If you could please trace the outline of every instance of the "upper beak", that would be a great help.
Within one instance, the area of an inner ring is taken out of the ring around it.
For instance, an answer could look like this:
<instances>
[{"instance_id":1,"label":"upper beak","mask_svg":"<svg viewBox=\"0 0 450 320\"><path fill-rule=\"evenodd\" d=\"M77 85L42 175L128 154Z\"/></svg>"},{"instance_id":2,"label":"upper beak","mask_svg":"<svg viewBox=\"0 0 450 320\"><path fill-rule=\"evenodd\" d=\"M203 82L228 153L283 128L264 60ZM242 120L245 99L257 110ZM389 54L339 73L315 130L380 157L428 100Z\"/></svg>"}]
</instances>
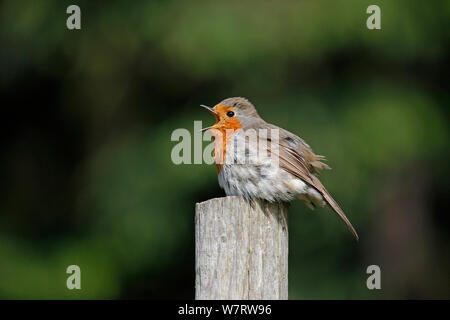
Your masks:
<instances>
[{"instance_id":1,"label":"upper beak","mask_svg":"<svg viewBox=\"0 0 450 320\"><path fill-rule=\"evenodd\" d=\"M215 116L216 120L220 119L219 118L219 114L212 108L205 105L199 105L202 107L206 109ZM203 132L212 128L214 127L212 126L210 127L204 128L199 131L202 132Z\"/></svg>"},{"instance_id":2,"label":"upper beak","mask_svg":"<svg viewBox=\"0 0 450 320\"><path fill-rule=\"evenodd\" d=\"M218 113L212 108L205 105L199 105L202 107L206 109L213 114L213 115L218 116Z\"/></svg>"}]
</instances>

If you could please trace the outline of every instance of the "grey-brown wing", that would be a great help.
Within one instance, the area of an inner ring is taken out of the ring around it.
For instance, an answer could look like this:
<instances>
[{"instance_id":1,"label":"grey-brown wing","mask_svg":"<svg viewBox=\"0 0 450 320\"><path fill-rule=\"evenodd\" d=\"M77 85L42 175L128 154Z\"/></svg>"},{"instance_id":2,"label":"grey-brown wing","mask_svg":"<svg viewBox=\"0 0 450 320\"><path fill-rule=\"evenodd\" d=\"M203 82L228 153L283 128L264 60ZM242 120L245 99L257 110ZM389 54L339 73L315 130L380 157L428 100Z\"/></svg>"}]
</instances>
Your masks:
<instances>
[{"instance_id":1,"label":"grey-brown wing","mask_svg":"<svg viewBox=\"0 0 450 320\"><path fill-rule=\"evenodd\" d=\"M300 179L320 192L324 199L333 210L347 226L358 241L359 237L356 231L342 210L337 203L331 196L320 181L314 174L315 172L315 168L329 167L318 160L323 160L323 157L315 155L309 146L301 138L283 129L267 124L267 128L274 129L279 129L278 150L279 163L280 167ZM268 140L274 141L273 137ZM272 147L269 151L274 152Z\"/></svg>"},{"instance_id":2,"label":"grey-brown wing","mask_svg":"<svg viewBox=\"0 0 450 320\"><path fill-rule=\"evenodd\" d=\"M294 157L298 158L297 160L311 173L318 174L320 169L331 169L328 165L324 163L325 157L314 153L309 145L302 139L296 135L284 129L275 126L271 124L265 123L266 127L269 129L278 129L278 143L288 151L286 152L292 153Z\"/></svg>"}]
</instances>

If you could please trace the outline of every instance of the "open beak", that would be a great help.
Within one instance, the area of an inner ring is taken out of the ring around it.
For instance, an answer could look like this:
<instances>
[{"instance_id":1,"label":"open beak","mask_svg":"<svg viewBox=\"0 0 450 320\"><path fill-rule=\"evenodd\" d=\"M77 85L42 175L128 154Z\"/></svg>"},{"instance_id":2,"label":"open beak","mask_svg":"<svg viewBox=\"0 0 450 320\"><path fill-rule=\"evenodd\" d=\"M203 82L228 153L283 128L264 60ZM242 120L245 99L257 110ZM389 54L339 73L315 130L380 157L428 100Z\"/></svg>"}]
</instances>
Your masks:
<instances>
[{"instance_id":1,"label":"open beak","mask_svg":"<svg viewBox=\"0 0 450 320\"><path fill-rule=\"evenodd\" d=\"M212 108L205 105L199 105L202 107L209 111L209 112L213 114L216 119L217 122L219 119L219 114ZM203 132L213 128L215 126L209 126L211 127L204 128L199 131L202 132Z\"/></svg>"}]
</instances>

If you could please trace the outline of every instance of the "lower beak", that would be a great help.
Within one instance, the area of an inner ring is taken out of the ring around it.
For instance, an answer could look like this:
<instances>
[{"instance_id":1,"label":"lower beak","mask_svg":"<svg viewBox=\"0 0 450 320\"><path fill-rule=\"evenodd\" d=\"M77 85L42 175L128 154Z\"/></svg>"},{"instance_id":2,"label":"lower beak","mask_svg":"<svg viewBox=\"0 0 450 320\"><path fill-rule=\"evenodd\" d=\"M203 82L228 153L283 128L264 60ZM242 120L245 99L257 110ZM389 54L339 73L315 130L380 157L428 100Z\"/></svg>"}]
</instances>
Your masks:
<instances>
[{"instance_id":1,"label":"lower beak","mask_svg":"<svg viewBox=\"0 0 450 320\"><path fill-rule=\"evenodd\" d=\"M219 120L219 114L212 108L205 105L199 105L202 107L209 111L209 112L213 114L217 121ZM215 126L209 126L211 127L204 128L199 131L202 132L203 132L213 128Z\"/></svg>"},{"instance_id":2,"label":"lower beak","mask_svg":"<svg viewBox=\"0 0 450 320\"><path fill-rule=\"evenodd\" d=\"M212 127L205 127L207 128L203 128L198 132L204 132L210 129L212 129Z\"/></svg>"}]
</instances>

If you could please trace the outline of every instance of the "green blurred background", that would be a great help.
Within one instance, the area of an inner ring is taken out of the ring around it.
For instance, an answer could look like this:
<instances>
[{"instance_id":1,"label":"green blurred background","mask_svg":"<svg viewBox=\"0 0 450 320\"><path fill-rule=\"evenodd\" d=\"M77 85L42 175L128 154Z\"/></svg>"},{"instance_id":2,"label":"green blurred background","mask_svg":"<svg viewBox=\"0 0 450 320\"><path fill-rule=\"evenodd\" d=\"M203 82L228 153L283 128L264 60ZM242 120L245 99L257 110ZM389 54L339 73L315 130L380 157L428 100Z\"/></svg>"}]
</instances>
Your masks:
<instances>
[{"instance_id":1,"label":"green blurred background","mask_svg":"<svg viewBox=\"0 0 450 320\"><path fill-rule=\"evenodd\" d=\"M333 170L322 173L322 180L358 230L362 241L356 243L345 227L328 208L310 212L301 202L293 202L290 212L289 298L294 299L359 299L450 298L449 137L448 81L450 1L228 1L21 1L7 0L0 3L0 93L2 114L0 166L0 298L13 299L91 299L102 298L189 299L194 298L194 203L225 195L218 185L214 165L174 165L171 161L171 132L178 127L193 131L193 120L214 121L198 104L212 105L229 96L244 96L254 102L263 118L303 137L318 154L326 155ZM366 268L373 263L382 267L382 289L371 291L366 288ZM82 290L67 290L65 269L72 264L80 265ZM71 3L81 6L81 31L68 31L66 9ZM366 8L373 3L381 7L381 30L366 29Z\"/></svg>"}]
</instances>

